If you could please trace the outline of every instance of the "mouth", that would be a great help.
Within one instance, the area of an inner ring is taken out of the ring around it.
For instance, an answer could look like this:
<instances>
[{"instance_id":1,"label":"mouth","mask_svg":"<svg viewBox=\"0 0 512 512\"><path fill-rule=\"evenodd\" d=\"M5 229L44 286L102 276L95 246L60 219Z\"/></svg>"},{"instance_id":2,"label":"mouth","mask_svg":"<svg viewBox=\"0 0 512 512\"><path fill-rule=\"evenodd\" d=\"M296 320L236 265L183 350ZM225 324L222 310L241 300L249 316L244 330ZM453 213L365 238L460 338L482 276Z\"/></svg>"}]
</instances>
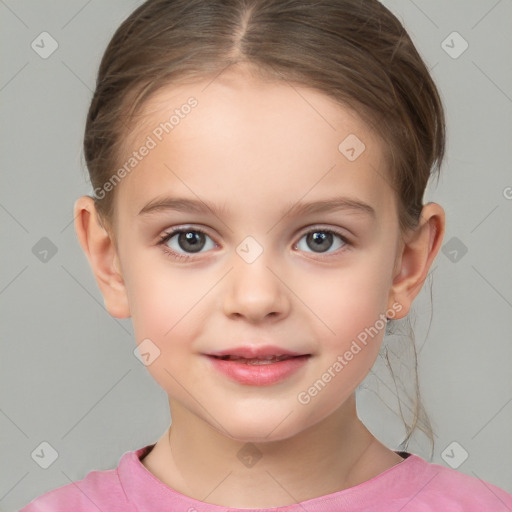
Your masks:
<instances>
[{"instance_id":1,"label":"mouth","mask_svg":"<svg viewBox=\"0 0 512 512\"><path fill-rule=\"evenodd\" d=\"M210 354L205 354L211 363L211 368L233 381L243 385L252 386L266 386L276 384L286 380L296 373L304 372L308 365L311 354L298 354L294 355L286 354L273 354L245 357L239 355L227 354L218 355Z\"/></svg>"},{"instance_id":2,"label":"mouth","mask_svg":"<svg viewBox=\"0 0 512 512\"><path fill-rule=\"evenodd\" d=\"M230 361L244 364L249 365L266 365L273 364L293 359L305 359L311 356L311 354L295 355L290 355L284 354L282 355L272 355L249 358L239 356L231 355L225 355L221 356L209 355L209 357L225 361Z\"/></svg>"}]
</instances>

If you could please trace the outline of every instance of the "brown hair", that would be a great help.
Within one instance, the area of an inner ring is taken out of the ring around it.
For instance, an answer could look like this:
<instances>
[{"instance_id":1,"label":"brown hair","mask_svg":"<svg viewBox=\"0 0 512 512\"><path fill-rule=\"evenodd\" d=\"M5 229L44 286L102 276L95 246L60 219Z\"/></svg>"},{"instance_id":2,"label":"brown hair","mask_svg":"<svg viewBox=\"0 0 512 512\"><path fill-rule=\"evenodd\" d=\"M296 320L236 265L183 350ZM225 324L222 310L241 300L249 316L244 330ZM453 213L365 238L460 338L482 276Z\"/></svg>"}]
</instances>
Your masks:
<instances>
[{"instance_id":1,"label":"brown hair","mask_svg":"<svg viewBox=\"0 0 512 512\"><path fill-rule=\"evenodd\" d=\"M87 117L84 141L84 155L94 190L101 188L111 177L122 160L123 142L131 131L131 124L147 99L163 87L186 80L190 82L219 74L226 68L237 63L250 63L263 78L292 82L316 89L356 112L385 141L391 185L396 192L401 231L417 227L423 204L423 197L429 178L439 171L445 151L445 123L441 99L426 66L400 21L376 0L148 0L135 10L119 27L112 38L101 61L96 87ZM113 192L94 199L101 218L108 223L112 220L115 196ZM421 415L428 424L419 400L414 409L413 425L406 425L408 440ZM430 426L424 427L420 428L431 437Z\"/></svg>"}]
</instances>

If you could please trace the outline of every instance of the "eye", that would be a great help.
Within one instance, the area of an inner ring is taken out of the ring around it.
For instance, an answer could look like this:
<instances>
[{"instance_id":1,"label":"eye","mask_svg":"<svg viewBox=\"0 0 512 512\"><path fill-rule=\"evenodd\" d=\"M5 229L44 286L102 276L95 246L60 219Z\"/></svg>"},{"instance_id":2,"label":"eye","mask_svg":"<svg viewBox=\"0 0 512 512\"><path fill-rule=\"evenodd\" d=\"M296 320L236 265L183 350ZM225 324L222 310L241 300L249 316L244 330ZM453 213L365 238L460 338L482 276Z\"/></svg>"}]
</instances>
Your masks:
<instances>
[{"instance_id":1,"label":"eye","mask_svg":"<svg viewBox=\"0 0 512 512\"><path fill-rule=\"evenodd\" d=\"M158 245L162 245L165 252L176 259L185 260L190 258L190 254L198 253L206 247L207 250L216 247L216 245L204 231L196 228L178 228L164 234L158 243ZM208 239L210 242L210 247L208 247Z\"/></svg>"},{"instance_id":2,"label":"eye","mask_svg":"<svg viewBox=\"0 0 512 512\"><path fill-rule=\"evenodd\" d=\"M305 233L301 238L301 240L295 245L299 250L303 250L306 252L310 252L305 248L311 248L313 253L322 254L328 252L330 248L335 250L333 252L341 248L346 248L351 245L348 239L342 234L335 230L319 228L315 228ZM301 244L302 239L305 239L305 243Z\"/></svg>"},{"instance_id":3,"label":"eye","mask_svg":"<svg viewBox=\"0 0 512 512\"><path fill-rule=\"evenodd\" d=\"M206 232L200 229L191 227L189 228L176 228L162 235L157 245L161 245L165 253L172 258L182 261L192 259L194 254L200 253L217 247L217 245ZM303 234L301 238L294 248L301 250L306 252L313 252L320 255L326 253L330 254L339 249L345 250L352 245L348 239L341 233L333 229L314 228ZM305 243L301 243L304 238ZM308 251L307 248L313 249Z\"/></svg>"}]
</instances>

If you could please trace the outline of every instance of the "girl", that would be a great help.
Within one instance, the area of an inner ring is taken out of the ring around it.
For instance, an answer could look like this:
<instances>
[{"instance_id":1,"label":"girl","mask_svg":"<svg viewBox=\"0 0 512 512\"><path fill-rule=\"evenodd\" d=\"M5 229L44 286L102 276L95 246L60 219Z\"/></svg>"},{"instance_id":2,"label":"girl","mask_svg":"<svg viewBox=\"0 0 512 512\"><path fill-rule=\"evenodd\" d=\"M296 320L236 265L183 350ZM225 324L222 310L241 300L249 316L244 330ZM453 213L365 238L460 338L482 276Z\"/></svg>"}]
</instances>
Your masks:
<instances>
[{"instance_id":1,"label":"girl","mask_svg":"<svg viewBox=\"0 0 512 512\"><path fill-rule=\"evenodd\" d=\"M436 203L421 204L429 176L440 168L445 146L444 111L434 82L400 22L376 0L148 0L119 27L103 57L85 131L84 150L94 193L75 202L76 229L111 316L132 319L139 359L167 394L173 423L156 443L124 454L115 470L91 472L81 481L61 487L32 501L22 511L160 511L284 510L289 511L512 510L512 496L497 487L407 452L390 450L369 432L356 413L355 391L375 363L388 323L407 316L442 242L445 224L444 210Z\"/></svg>"}]
</instances>

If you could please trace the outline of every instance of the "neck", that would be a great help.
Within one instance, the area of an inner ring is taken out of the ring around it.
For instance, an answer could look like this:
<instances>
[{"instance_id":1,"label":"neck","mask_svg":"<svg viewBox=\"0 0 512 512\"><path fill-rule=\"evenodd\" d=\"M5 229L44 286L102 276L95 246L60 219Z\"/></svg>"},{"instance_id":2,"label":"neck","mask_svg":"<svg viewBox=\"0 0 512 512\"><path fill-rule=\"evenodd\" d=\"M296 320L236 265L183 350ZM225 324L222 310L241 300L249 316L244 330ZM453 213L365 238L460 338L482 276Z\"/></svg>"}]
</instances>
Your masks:
<instances>
[{"instance_id":1,"label":"neck","mask_svg":"<svg viewBox=\"0 0 512 512\"><path fill-rule=\"evenodd\" d=\"M232 439L214 429L207 423L177 403L172 404L172 424L142 463L164 483L175 490L200 501L228 507L247 508L269 508L289 505L342 490L362 483L402 460L400 456L383 446L366 428L357 416L354 393L336 412L311 427L290 438L265 442L246 442Z\"/></svg>"}]
</instances>

